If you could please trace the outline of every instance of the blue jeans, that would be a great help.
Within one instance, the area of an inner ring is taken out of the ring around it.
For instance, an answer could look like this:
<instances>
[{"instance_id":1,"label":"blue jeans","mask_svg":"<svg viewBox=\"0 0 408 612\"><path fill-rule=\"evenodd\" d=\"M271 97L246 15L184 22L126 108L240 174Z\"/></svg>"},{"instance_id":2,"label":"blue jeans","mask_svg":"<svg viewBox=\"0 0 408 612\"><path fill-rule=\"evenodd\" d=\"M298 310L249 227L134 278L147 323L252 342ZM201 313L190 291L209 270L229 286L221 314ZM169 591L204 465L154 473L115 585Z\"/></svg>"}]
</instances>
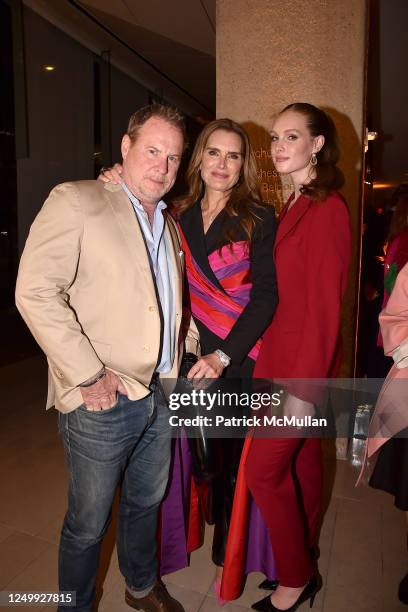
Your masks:
<instances>
[{"instance_id":1,"label":"blue jeans","mask_svg":"<svg viewBox=\"0 0 408 612\"><path fill-rule=\"evenodd\" d=\"M127 585L137 590L143 590L154 585L157 575L156 540L158 509L164 495L169 471L171 434L168 419L168 408L160 386L154 383L151 394L139 401L132 401L120 394L117 404L111 409L95 412L87 411L84 404L71 413L59 415L59 429L63 439L66 463L69 471L68 509L64 521L61 536L59 554L59 591L76 591L76 607L69 609L83 612L90 612L95 595L95 585L102 539L110 523L112 503L117 485L121 483L121 490L117 544L119 565Z\"/></svg>"}]
</instances>

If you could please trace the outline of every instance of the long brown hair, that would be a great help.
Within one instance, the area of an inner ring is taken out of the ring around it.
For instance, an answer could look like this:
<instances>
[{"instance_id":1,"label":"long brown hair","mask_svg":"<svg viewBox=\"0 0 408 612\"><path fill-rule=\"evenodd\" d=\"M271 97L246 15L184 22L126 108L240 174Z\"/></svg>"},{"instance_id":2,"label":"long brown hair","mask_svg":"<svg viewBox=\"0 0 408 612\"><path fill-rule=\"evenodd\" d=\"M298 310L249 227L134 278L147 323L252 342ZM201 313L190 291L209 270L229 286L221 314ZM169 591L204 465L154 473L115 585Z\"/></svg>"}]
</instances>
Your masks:
<instances>
[{"instance_id":1,"label":"long brown hair","mask_svg":"<svg viewBox=\"0 0 408 612\"><path fill-rule=\"evenodd\" d=\"M320 135L324 136L324 144L320 151L316 153L317 164L313 167L317 175L311 182L302 186L301 193L313 199L322 201L328 196L331 191L338 189L343 185L344 179L343 174L337 166L340 154L337 131L333 121L329 115L322 110L308 103L298 102L286 106L279 114L289 111L293 111L305 116L308 129L312 137L316 137Z\"/></svg>"},{"instance_id":2,"label":"long brown hair","mask_svg":"<svg viewBox=\"0 0 408 612\"><path fill-rule=\"evenodd\" d=\"M387 241L389 243L400 233L408 227L408 183L403 183L397 187L392 196L391 205L394 209L393 215L391 219Z\"/></svg>"},{"instance_id":3,"label":"long brown hair","mask_svg":"<svg viewBox=\"0 0 408 612\"><path fill-rule=\"evenodd\" d=\"M244 231L249 241L251 241L258 217L256 209L262 202L257 180L256 162L253 154L248 135L242 126L228 118L222 118L213 121L206 125L199 135L192 154L186 174L186 180L188 184L188 190L187 194L175 202L177 213L181 214L193 206L204 195L205 185L202 179L200 167L204 151L210 136L217 130L222 130L235 133L240 137L242 147L243 163L239 179L233 188L225 207L227 214L231 217L239 217L238 224ZM233 228L226 228L224 237L231 243L236 239L237 230Z\"/></svg>"}]
</instances>

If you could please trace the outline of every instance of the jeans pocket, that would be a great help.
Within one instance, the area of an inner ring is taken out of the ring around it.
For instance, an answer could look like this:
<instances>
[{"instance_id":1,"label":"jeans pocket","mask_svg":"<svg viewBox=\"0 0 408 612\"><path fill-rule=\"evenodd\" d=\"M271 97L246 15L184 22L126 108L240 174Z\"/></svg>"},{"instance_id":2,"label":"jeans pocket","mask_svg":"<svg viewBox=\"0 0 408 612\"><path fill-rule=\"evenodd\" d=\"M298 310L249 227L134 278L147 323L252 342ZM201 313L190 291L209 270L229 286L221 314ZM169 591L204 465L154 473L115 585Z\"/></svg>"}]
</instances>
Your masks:
<instances>
[{"instance_id":1,"label":"jeans pocket","mask_svg":"<svg viewBox=\"0 0 408 612\"><path fill-rule=\"evenodd\" d=\"M100 415L104 414L111 413L117 409L120 406L122 395L123 394L117 393L117 399L115 403L112 407L106 409L98 410L88 410L86 407L85 403L81 404L76 410L87 413L88 414Z\"/></svg>"}]
</instances>

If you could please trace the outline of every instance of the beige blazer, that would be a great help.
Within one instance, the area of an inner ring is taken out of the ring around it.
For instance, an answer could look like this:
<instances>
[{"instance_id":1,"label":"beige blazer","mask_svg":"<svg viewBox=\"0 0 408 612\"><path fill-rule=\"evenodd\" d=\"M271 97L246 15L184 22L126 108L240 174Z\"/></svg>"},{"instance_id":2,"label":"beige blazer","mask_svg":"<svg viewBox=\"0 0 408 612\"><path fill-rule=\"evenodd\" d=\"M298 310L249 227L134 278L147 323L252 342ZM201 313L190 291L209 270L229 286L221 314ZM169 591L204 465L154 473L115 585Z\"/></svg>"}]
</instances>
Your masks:
<instances>
[{"instance_id":1,"label":"beige blazer","mask_svg":"<svg viewBox=\"0 0 408 612\"><path fill-rule=\"evenodd\" d=\"M118 374L132 400L140 399L149 393L149 384L157 363L160 343L160 319L155 290L144 240L131 203L121 187L96 181L81 181L58 185L52 191L32 225L20 263L16 289L16 304L33 335L47 356L49 367L48 408L54 405L60 412L68 412L77 408L83 401L78 385L96 374L104 365ZM165 213L165 241L171 255L176 295L176 338L178 338L172 370L163 377L176 379L182 352L183 336L182 329L187 329L187 351L198 353L198 333L193 323L181 326L184 259L176 226L169 214Z\"/></svg>"}]
</instances>

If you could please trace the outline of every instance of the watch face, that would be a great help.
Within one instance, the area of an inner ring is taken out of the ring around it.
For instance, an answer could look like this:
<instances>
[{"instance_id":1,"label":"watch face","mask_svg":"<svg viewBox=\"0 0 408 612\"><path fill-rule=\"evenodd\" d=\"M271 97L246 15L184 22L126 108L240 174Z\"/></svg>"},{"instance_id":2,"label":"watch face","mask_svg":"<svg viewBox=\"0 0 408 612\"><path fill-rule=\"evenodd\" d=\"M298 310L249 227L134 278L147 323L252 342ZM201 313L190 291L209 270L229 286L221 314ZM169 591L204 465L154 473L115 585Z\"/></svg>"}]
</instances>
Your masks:
<instances>
[{"instance_id":1,"label":"watch face","mask_svg":"<svg viewBox=\"0 0 408 612\"><path fill-rule=\"evenodd\" d=\"M227 355L225 355L219 348L216 352L223 366L225 367L229 366L230 360Z\"/></svg>"}]
</instances>

